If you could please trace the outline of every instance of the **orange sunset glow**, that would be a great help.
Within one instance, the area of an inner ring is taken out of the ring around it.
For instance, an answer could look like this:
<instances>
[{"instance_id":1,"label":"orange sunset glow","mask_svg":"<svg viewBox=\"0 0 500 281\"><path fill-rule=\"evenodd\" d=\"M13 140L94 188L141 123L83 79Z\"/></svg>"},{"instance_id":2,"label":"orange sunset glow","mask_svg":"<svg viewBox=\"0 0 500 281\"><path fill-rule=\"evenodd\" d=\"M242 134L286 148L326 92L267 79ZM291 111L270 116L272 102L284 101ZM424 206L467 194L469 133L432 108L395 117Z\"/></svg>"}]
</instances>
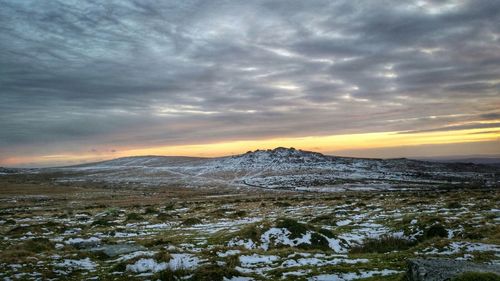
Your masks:
<instances>
[{"instance_id":1,"label":"orange sunset glow","mask_svg":"<svg viewBox=\"0 0 500 281\"><path fill-rule=\"evenodd\" d=\"M1 12L4 27L0 35L0 167L39 167L72 165L121 157L142 155L227 156L252 150L279 147L293 147L340 156L392 158L403 157L449 157L468 156L497 157L500 153L498 142L500 131L499 56L500 36L494 15L495 5L491 3L476 4L471 1L415 1L384 4L337 1L307 5L303 3L261 2L208 3L200 6L192 3L141 5L137 3L73 3L61 8L59 4L23 3L8 0ZM116 12L115 18L107 17L111 10Z\"/></svg>"},{"instance_id":2,"label":"orange sunset glow","mask_svg":"<svg viewBox=\"0 0 500 281\"><path fill-rule=\"evenodd\" d=\"M82 162L97 161L119 157L123 157L139 155L158 155L181 156L210 157L233 155L243 153L250 150L265 149L271 149L279 146L292 147L329 154L335 154L346 156L363 157L364 150L373 149L406 147L428 145L467 144L472 147L478 146L473 153L480 154L496 153L495 145L500 144L500 126L497 130L483 129L460 130L448 132L428 132L403 134L399 132L388 132L357 134L351 134L327 136L315 136L292 138L278 138L255 140L246 140L202 144L149 147L144 148L124 147L112 153L104 153L97 155L91 153L52 155L39 155L27 157L13 158L6 159L5 164L14 166L32 162L44 165L52 165L62 160L67 161ZM374 152L369 157L394 157L399 156ZM425 156L442 156L438 151ZM492 142L494 144L483 148L481 144ZM418 156L418 154L412 154L402 156Z\"/></svg>"},{"instance_id":3,"label":"orange sunset glow","mask_svg":"<svg viewBox=\"0 0 500 281\"><path fill-rule=\"evenodd\" d=\"M209 0L72 0L0 0L0 280L289 281L428 281L499 280L500 245L500 0Z\"/></svg>"}]
</instances>

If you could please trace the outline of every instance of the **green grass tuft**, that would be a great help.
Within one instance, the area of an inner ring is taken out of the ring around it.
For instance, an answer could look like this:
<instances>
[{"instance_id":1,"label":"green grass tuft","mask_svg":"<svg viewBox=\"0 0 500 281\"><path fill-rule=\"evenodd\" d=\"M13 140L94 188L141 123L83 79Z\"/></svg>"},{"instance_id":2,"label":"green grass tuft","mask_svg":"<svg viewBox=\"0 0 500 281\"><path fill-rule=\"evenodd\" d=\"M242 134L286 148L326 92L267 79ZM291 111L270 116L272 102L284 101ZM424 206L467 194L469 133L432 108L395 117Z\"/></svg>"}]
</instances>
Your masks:
<instances>
[{"instance_id":1,"label":"green grass tuft","mask_svg":"<svg viewBox=\"0 0 500 281\"><path fill-rule=\"evenodd\" d=\"M453 201L455 202L450 202L445 206L450 209L455 209L462 208L462 204L459 203L459 202Z\"/></svg>"},{"instance_id":2,"label":"green grass tuft","mask_svg":"<svg viewBox=\"0 0 500 281\"><path fill-rule=\"evenodd\" d=\"M234 276L241 275L238 271L228 267L211 264L212 265L206 265L199 268L195 270L192 276L189 280L194 281L222 281L225 277L230 278Z\"/></svg>"},{"instance_id":3,"label":"green grass tuft","mask_svg":"<svg viewBox=\"0 0 500 281\"><path fill-rule=\"evenodd\" d=\"M139 221L143 220L143 218L140 214L136 213L129 213L127 216L126 220L129 221Z\"/></svg>"},{"instance_id":4,"label":"green grass tuft","mask_svg":"<svg viewBox=\"0 0 500 281\"><path fill-rule=\"evenodd\" d=\"M440 224L435 224L431 226L424 231L424 238L427 239L438 237L444 238L448 237L448 231Z\"/></svg>"},{"instance_id":5,"label":"green grass tuft","mask_svg":"<svg viewBox=\"0 0 500 281\"><path fill-rule=\"evenodd\" d=\"M352 253L385 253L389 252L396 251L406 250L416 245L416 242L402 238L391 236L382 236L377 239L366 239L362 245L352 247L350 251Z\"/></svg>"},{"instance_id":6,"label":"green grass tuft","mask_svg":"<svg viewBox=\"0 0 500 281\"><path fill-rule=\"evenodd\" d=\"M276 227L279 228L285 228L291 232L289 233L291 233L289 238L293 239L301 237L306 233L308 229L306 225L298 222L295 220L288 218L281 218L283 219L279 219L276 223Z\"/></svg>"},{"instance_id":7,"label":"green grass tuft","mask_svg":"<svg viewBox=\"0 0 500 281\"><path fill-rule=\"evenodd\" d=\"M327 215L321 215L316 217L311 220L310 219L310 223L315 224L323 224L335 226L336 224L336 219L334 218L334 214L329 214Z\"/></svg>"},{"instance_id":8,"label":"green grass tuft","mask_svg":"<svg viewBox=\"0 0 500 281\"><path fill-rule=\"evenodd\" d=\"M183 226L190 226L198 224L202 224L202 221L200 219L196 218L189 218L185 220L182 223Z\"/></svg>"},{"instance_id":9,"label":"green grass tuft","mask_svg":"<svg viewBox=\"0 0 500 281\"><path fill-rule=\"evenodd\" d=\"M144 212L144 214L156 214L157 212L157 210L153 207L150 206L146 208Z\"/></svg>"}]
</instances>

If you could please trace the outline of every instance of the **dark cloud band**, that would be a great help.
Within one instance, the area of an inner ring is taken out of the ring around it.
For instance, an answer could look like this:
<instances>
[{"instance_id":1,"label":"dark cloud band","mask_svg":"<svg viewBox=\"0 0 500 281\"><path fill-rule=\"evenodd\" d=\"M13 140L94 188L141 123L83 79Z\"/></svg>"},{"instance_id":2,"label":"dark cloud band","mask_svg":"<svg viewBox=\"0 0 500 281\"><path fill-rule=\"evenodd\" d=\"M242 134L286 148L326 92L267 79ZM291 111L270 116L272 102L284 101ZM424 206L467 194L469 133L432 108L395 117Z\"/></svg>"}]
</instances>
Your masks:
<instances>
[{"instance_id":1,"label":"dark cloud band","mask_svg":"<svg viewBox=\"0 0 500 281\"><path fill-rule=\"evenodd\" d=\"M500 63L500 2L496 1L254 1L89 1L26 1L0 0L0 146L14 155L25 149L74 149L95 144L124 145L170 144L283 136L296 136L379 131L427 132L453 123L498 119Z\"/></svg>"}]
</instances>

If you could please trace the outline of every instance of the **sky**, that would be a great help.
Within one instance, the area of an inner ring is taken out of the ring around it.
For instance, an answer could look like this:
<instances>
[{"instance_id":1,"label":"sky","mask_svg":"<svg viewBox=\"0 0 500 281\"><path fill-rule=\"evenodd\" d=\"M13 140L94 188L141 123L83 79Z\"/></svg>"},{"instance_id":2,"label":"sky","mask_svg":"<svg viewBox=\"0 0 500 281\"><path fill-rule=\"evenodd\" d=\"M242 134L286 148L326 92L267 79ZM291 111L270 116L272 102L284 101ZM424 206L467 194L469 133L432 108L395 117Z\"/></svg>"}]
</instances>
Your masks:
<instances>
[{"instance_id":1,"label":"sky","mask_svg":"<svg viewBox=\"0 0 500 281\"><path fill-rule=\"evenodd\" d=\"M500 155L500 1L429 1L317 1L240 1L56 0L50 1L0 0L0 166L39 166L66 165L125 156L150 154L165 155L216 156L240 153L255 149L288 146L338 155L362 157L398 157L464 155Z\"/></svg>"}]
</instances>

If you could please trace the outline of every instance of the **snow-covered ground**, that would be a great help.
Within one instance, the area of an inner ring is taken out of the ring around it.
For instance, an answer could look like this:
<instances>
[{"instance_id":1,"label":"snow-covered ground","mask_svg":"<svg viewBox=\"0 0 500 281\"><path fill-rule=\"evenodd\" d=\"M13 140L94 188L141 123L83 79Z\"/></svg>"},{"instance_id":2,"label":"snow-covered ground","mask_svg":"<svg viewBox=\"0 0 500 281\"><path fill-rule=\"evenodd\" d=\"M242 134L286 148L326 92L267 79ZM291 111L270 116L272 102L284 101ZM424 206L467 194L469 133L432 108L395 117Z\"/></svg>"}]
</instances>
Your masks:
<instances>
[{"instance_id":1,"label":"snow-covered ground","mask_svg":"<svg viewBox=\"0 0 500 281\"><path fill-rule=\"evenodd\" d=\"M0 195L0 280L65 280L140 279L155 280L174 275L181 281L199 276L219 276L223 280L245 281L278 280L354 280L371 277L375 280L395 280L401 277L409 258L442 258L500 265L500 250L497 234L500 226L499 189L461 189L450 191L415 189L408 182L406 191L387 192L395 182L383 183L373 178L364 184L339 180L340 176L363 181L384 171L405 179L418 178L416 185L440 181L442 176L458 177L481 176L481 170L460 172L463 167L443 166L401 159L391 161L339 158L295 150L279 149L216 159L144 157L128 158L84 166L59 169L56 175L39 182L23 174L16 181L0 179L3 188ZM187 188L183 185L150 188L132 184L132 188L124 183L133 178L138 180L153 179L159 182L182 179L192 185L229 184L230 188ZM71 182L76 179L117 180L119 186ZM295 189L321 191L339 190L339 192L315 193L275 190L283 187L280 182L292 185ZM265 183L266 189L244 188L243 181ZM59 183L62 177L71 181Z\"/></svg>"},{"instance_id":2,"label":"snow-covered ground","mask_svg":"<svg viewBox=\"0 0 500 281\"><path fill-rule=\"evenodd\" d=\"M171 184L195 187L220 185L256 187L274 189L292 189L304 191L327 192L337 192L349 190L371 191L424 188L437 185L479 182L486 186L498 186L500 182L498 175L498 168L471 164L451 164L428 162L404 159L392 159L388 160L348 158L328 156L319 153L283 148L277 148L272 150L259 150L229 157L211 158L172 157L156 156L128 157L102 162L70 167L38 170L42 173L63 173L57 180L61 182L102 181L116 184L121 183L148 186Z\"/></svg>"}]
</instances>

